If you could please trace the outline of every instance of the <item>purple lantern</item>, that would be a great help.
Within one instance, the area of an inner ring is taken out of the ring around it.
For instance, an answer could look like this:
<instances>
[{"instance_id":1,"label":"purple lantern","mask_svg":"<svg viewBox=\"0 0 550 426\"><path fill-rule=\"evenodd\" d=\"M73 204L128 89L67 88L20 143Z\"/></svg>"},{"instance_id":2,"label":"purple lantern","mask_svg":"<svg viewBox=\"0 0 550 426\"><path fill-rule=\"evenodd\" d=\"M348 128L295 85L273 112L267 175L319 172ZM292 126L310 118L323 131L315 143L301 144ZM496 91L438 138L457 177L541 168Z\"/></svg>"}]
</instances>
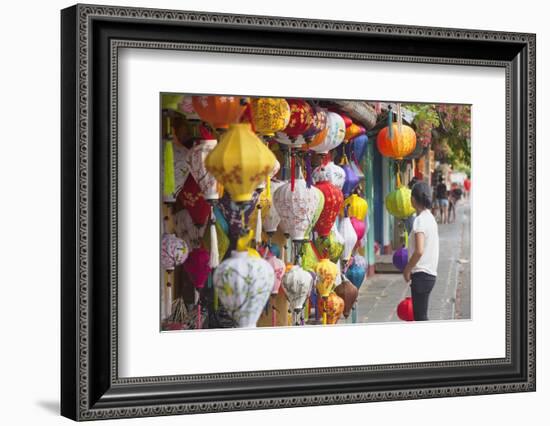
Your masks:
<instances>
[{"instance_id":1,"label":"purple lantern","mask_svg":"<svg viewBox=\"0 0 550 426\"><path fill-rule=\"evenodd\" d=\"M360 179L349 164L344 164L346 165L341 166L345 172L345 179L344 184L342 189L345 198L351 195L359 183Z\"/></svg>"},{"instance_id":2,"label":"purple lantern","mask_svg":"<svg viewBox=\"0 0 550 426\"><path fill-rule=\"evenodd\" d=\"M398 270L402 272L406 266L408 262L408 251L406 247L401 247L403 248L397 249L393 255L393 264Z\"/></svg>"}]
</instances>

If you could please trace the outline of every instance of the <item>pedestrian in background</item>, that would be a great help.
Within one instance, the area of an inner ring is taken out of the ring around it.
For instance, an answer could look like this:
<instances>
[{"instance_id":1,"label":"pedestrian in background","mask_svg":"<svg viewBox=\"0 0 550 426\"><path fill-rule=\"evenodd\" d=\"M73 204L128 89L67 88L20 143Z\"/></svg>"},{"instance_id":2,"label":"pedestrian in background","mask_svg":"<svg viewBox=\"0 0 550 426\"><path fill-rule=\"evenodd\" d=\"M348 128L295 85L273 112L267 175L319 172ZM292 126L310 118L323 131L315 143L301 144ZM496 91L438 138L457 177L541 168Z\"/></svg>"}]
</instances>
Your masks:
<instances>
[{"instance_id":1,"label":"pedestrian in background","mask_svg":"<svg viewBox=\"0 0 550 426\"><path fill-rule=\"evenodd\" d=\"M418 182L413 186L411 194L411 202L416 211L416 217L413 224L411 237L409 239L409 260L403 272L405 281L410 282L414 316L414 321L428 321L427 317L429 297L436 281L439 256L439 246L438 225L430 210L432 202L430 186L424 182Z\"/></svg>"},{"instance_id":2,"label":"pedestrian in background","mask_svg":"<svg viewBox=\"0 0 550 426\"><path fill-rule=\"evenodd\" d=\"M448 223L448 207L449 203L448 200L447 187L444 181L442 176L439 177L439 182L436 188L437 206L438 204L441 219L441 223L445 224Z\"/></svg>"}]
</instances>

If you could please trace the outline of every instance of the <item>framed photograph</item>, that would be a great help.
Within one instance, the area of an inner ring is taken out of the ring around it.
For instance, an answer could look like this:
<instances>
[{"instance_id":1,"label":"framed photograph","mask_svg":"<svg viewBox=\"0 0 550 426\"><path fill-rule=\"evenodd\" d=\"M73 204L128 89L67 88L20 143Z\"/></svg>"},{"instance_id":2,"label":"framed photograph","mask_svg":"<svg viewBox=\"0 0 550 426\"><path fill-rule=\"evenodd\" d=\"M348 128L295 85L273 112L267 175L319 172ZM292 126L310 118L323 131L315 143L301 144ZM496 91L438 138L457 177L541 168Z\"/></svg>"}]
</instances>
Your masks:
<instances>
[{"instance_id":1,"label":"framed photograph","mask_svg":"<svg viewBox=\"0 0 550 426\"><path fill-rule=\"evenodd\" d=\"M61 11L62 85L62 305L61 414L75 420L135 417L531 391L535 391L535 35L531 34L87 5L76 5Z\"/></svg>"}]
</instances>

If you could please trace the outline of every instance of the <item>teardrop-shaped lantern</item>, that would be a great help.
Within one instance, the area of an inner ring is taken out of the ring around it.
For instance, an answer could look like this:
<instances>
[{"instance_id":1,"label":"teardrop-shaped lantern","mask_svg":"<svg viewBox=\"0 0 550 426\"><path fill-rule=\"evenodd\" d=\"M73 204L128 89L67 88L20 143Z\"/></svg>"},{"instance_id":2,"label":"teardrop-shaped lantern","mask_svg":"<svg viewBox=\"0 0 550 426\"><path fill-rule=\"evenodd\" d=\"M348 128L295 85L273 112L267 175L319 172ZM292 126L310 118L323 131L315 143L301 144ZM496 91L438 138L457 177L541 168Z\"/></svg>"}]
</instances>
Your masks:
<instances>
[{"instance_id":1,"label":"teardrop-shaped lantern","mask_svg":"<svg viewBox=\"0 0 550 426\"><path fill-rule=\"evenodd\" d=\"M365 234L366 228L365 221L361 220L358 219L354 217L350 217L350 220L355 231L357 236L357 241L361 241Z\"/></svg>"},{"instance_id":2,"label":"teardrop-shaped lantern","mask_svg":"<svg viewBox=\"0 0 550 426\"><path fill-rule=\"evenodd\" d=\"M256 323L273 289L275 274L271 265L263 259L249 256L248 252L241 252L233 251L231 257L220 263L214 274L213 279L220 300L223 306L239 327L256 327Z\"/></svg>"},{"instance_id":3,"label":"teardrop-shaped lantern","mask_svg":"<svg viewBox=\"0 0 550 426\"><path fill-rule=\"evenodd\" d=\"M262 217L262 223L263 231L269 234L275 233L280 222L280 217L275 206L272 202L270 207L265 217L266 218ZM281 181L275 181L271 180L271 191L272 199L274 192L285 183Z\"/></svg>"},{"instance_id":4,"label":"teardrop-shaped lantern","mask_svg":"<svg viewBox=\"0 0 550 426\"><path fill-rule=\"evenodd\" d=\"M217 141L213 139L208 140L201 140L190 149L187 158L187 164L190 172L200 188L204 197L207 201L212 200L217 200L219 197L218 190L218 184L214 176L206 170L205 160L208 155L217 145Z\"/></svg>"},{"instance_id":5,"label":"teardrop-shaped lantern","mask_svg":"<svg viewBox=\"0 0 550 426\"><path fill-rule=\"evenodd\" d=\"M210 216L211 208L210 204L204 199L201 189L191 174L189 175L177 197L183 208L185 208L189 213L195 225L204 225Z\"/></svg>"},{"instance_id":6,"label":"teardrop-shaped lantern","mask_svg":"<svg viewBox=\"0 0 550 426\"><path fill-rule=\"evenodd\" d=\"M205 162L207 170L224 186L224 190L229 193L234 202L246 202L251 200L253 192L260 183L266 179L275 166L276 159L274 155L262 142L251 129L249 122L248 123L231 124L228 131L223 134L218 145L206 158Z\"/></svg>"},{"instance_id":7,"label":"teardrop-shaped lantern","mask_svg":"<svg viewBox=\"0 0 550 426\"><path fill-rule=\"evenodd\" d=\"M290 108L288 102L282 98L251 98L249 106L252 123L256 132L262 135L269 136L273 136L276 132L281 131L287 127L290 119Z\"/></svg>"},{"instance_id":8,"label":"teardrop-shaped lantern","mask_svg":"<svg viewBox=\"0 0 550 426\"><path fill-rule=\"evenodd\" d=\"M336 324L344 312L345 304L344 300L335 293L333 291L327 298L325 302L324 308L326 312L327 316L327 324Z\"/></svg>"},{"instance_id":9,"label":"teardrop-shaped lantern","mask_svg":"<svg viewBox=\"0 0 550 426\"><path fill-rule=\"evenodd\" d=\"M328 236L333 226L343 204L343 195L341 190L328 181L320 181L314 185L324 194L324 206L314 229L322 237Z\"/></svg>"},{"instance_id":10,"label":"teardrop-shaped lantern","mask_svg":"<svg viewBox=\"0 0 550 426\"><path fill-rule=\"evenodd\" d=\"M354 217L364 222L366 216L368 212L368 204L366 200L356 194L352 194L344 200L344 208L347 208L347 212L349 217Z\"/></svg>"},{"instance_id":11,"label":"teardrop-shaped lantern","mask_svg":"<svg viewBox=\"0 0 550 426\"><path fill-rule=\"evenodd\" d=\"M346 164L341 166L345 173L345 181L342 190L346 198L350 196L353 192L359 183L360 179L353 169L350 164Z\"/></svg>"},{"instance_id":12,"label":"teardrop-shaped lantern","mask_svg":"<svg viewBox=\"0 0 550 426\"><path fill-rule=\"evenodd\" d=\"M313 180L315 182L325 181L325 180L330 182L334 185L341 190L344 184L346 176L345 171L340 167L331 161L324 165L321 165L315 168L312 174Z\"/></svg>"},{"instance_id":13,"label":"teardrop-shaped lantern","mask_svg":"<svg viewBox=\"0 0 550 426\"><path fill-rule=\"evenodd\" d=\"M397 218L402 219L406 218L412 215L416 211L412 205L411 200L411 190L407 187L403 185L391 192L386 196L385 201L386 208L390 214Z\"/></svg>"},{"instance_id":14,"label":"teardrop-shaped lantern","mask_svg":"<svg viewBox=\"0 0 550 426\"><path fill-rule=\"evenodd\" d=\"M416 146L416 134L412 128L402 124L400 132L398 123L393 123L392 128L392 138L390 139L389 129L386 125L378 134L377 139L377 146L380 153L384 156L396 159L400 159L412 153Z\"/></svg>"},{"instance_id":15,"label":"teardrop-shaped lantern","mask_svg":"<svg viewBox=\"0 0 550 426\"><path fill-rule=\"evenodd\" d=\"M368 137L365 133L361 135L356 137L351 140L352 146L353 156L356 161L360 163L362 161L363 157L366 152L368 141Z\"/></svg>"},{"instance_id":16,"label":"teardrop-shaped lantern","mask_svg":"<svg viewBox=\"0 0 550 426\"><path fill-rule=\"evenodd\" d=\"M336 113L328 111L327 116L327 124L328 132L324 140L320 144L309 147L314 151L320 153L326 153L340 145L343 142L345 134L345 125L344 121L340 115Z\"/></svg>"},{"instance_id":17,"label":"teardrop-shaped lantern","mask_svg":"<svg viewBox=\"0 0 550 426\"><path fill-rule=\"evenodd\" d=\"M317 283L316 285L317 291L321 297L328 297L328 296L334 287L337 274L338 274L338 268L336 264L325 258L320 260L315 269L315 272L318 277Z\"/></svg>"},{"instance_id":18,"label":"teardrop-shaped lantern","mask_svg":"<svg viewBox=\"0 0 550 426\"><path fill-rule=\"evenodd\" d=\"M343 280L341 284L335 287L334 292L344 301L344 305L343 316L347 319L354 305L357 300L359 292L357 287L347 280Z\"/></svg>"},{"instance_id":19,"label":"teardrop-shaped lantern","mask_svg":"<svg viewBox=\"0 0 550 426\"><path fill-rule=\"evenodd\" d=\"M398 270L402 272L406 266L408 262L408 249L405 247L401 247L394 252L392 259L393 264Z\"/></svg>"},{"instance_id":20,"label":"teardrop-shaped lantern","mask_svg":"<svg viewBox=\"0 0 550 426\"><path fill-rule=\"evenodd\" d=\"M297 312L301 311L310 292L313 284L313 279L312 275L301 267L294 264L283 276L282 285L289 303L289 307L292 311Z\"/></svg>"},{"instance_id":21,"label":"teardrop-shaped lantern","mask_svg":"<svg viewBox=\"0 0 550 426\"><path fill-rule=\"evenodd\" d=\"M266 260L270 264L274 271L274 280L273 287L270 293L274 295L278 294L280 287L282 283L282 279L286 270L286 266L284 262L280 259L273 255L269 255Z\"/></svg>"},{"instance_id":22,"label":"teardrop-shaped lantern","mask_svg":"<svg viewBox=\"0 0 550 426\"><path fill-rule=\"evenodd\" d=\"M193 96L192 103L194 109L201 119L209 123L216 129L225 129L231 124L238 123L246 108L246 106L249 101L248 97L230 96Z\"/></svg>"},{"instance_id":23,"label":"teardrop-shaped lantern","mask_svg":"<svg viewBox=\"0 0 550 426\"><path fill-rule=\"evenodd\" d=\"M242 214L244 214L244 225L247 225L251 214L253 213L259 197L259 193L255 191L253 192L251 201L245 205L242 209L237 204L233 202L229 194L225 192L219 201L218 206L220 211L228 224L229 230L229 236L234 239L238 237L243 227L243 221Z\"/></svg>"},{"instance_id":24,"label":"teardrop-shaped lantern","mask_svg":"<svg viewBox=\"0 0 550 426\"><path fill-rule=\"evenodd\" d=\"M348 268L345 274L346 278L349 279L352 284L359 289L363 283L366 275L366 268L360 264L354 261Z\"/></svg>"},{"instance_id":25,"label":"teardrop-shaped lantern","mask_svg":"<svg viewBox=\"0 0 550 426\"><path fill-rule=\"evenodd\" d=\"M318 216L320 205L324 204L324 198L322 192L314 186L308 188L304 179L296 179L295 183L294 192L291 188L291 183L285 183L276 190L273 195L273 201L278 213L280 217L280 227L285 234L289 234L293 241L301 241L306 239L308 231L315 225L316 215Z\"/></svg>"},{"instance_id":26,"label":"teardrop-shaped lantern","mask_svg":"<svg viewBox=\"0 0 550 426\"><path fill-rule=\"evenodd\" d=\"M349 217L345 217L340 220L339 231L342 236L344 240L344 249L342 255L342 259L347 262L350 258L357 242L357 235Z\"/></svg>"},{"instance_id":27,"label":"teardrop-shaped lantern","mask_svg":"<svg viewBox=\"0 0 550 426\"><path fill-rule=\"evenodd\" d=\"M193 285L196 289L200 289L204 288L206 282L211 269L209 265L209 252L202 248L195 248L190 252L186 262L182 265L188 275Z\"/></svg>"},{"instance_id":28,"label":"teardrop-shaped lantern","mask_svg":"<svg viewBox=\"0 0 550 426\"><path fill-rule=\"evenodd\" d=\"M185 241L179 238L174 234L164 234L161 243L161 264L164 269L168 271L174 270L176 266L183 264L189 256L189 249Z\"/></svg>"}]
</instances>

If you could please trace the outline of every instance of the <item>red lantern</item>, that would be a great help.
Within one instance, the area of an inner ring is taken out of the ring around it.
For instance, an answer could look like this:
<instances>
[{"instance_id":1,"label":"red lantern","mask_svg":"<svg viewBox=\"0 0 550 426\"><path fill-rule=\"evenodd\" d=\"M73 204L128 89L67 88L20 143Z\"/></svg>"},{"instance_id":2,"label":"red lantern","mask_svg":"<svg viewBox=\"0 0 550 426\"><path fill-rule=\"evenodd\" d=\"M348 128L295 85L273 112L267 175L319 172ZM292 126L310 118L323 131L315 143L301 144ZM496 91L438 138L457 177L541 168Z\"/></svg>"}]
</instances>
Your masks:
<instances>
[{"instance_id":1,"label":"red lantern","mask_svg":"<svg viewBox=\"0 0 550 426\"><path fill-rule=\"evenodd\" d=\"M217 129L226 129L230 123L238 123L245 110L249 99L245 97L233 96L193 96L192 101L193 108L202 120L207 122Z\"/></svg>"},{"instance_id":2,"label":"red lantern","mask_svg":"<svg viewBox=\"0 0 550 426\"><path fill-rule=\"evenodd\" d=\"M314 118L314 111L308 103L300 99L287 99L290 109L290 119L288 125L283 131L286 134L291 138L295 138L302 134L312 126Z\"/></svg>"},{"instance_id":3,"label":"red lantern","mask_svg":"<svg viewBox=\"0 0 550 426\"><path fill-rule=\"evenodd\" d=\"M207 223L211 210L211 206L206 201L203 196L199 186L193 177L189 174L184 184L177 197L183 208L185 208L189 213L195 225L201 226Z\"/></svg>"},{"instance_id":4,"label":"red lantern","mask_svg":"<svg viewBox=\"0 0 550 426\"><path fill-rule=\"evenodd\" d=\"M321 237L325 237L329 235L331 230L343 204L344 200L342 191L330 182L325 180L314 185L324 194L324 207L315 225L314 229Z\"/></svg>"},{"instance_id":5,"label":"red lantern","mask_svg":"<svg viewBox=\"0 0 550 426\"><path fill-rule=\"evenodd\" d=\"M411 297L407 297L402 301L400 302L397 308L397 314L400 319L404 321L414 321L413 303Z\"/></svg>"},{"instance_id":6,"label":"red lantern","mask_svg":"<svg viewBox=\"0 0 550 426\"><path fill-rule=\"evenodd\" d=\"M196 289L200 289L204 288L206 282L211 269L209 265L210 256L208 251L203 248L196 248L190 252L186 261L183 265L184 270L189 276L193 285Z\"/></svg>"},{"instance_id":7,"label":"red lantern","mask_svg":"<svg viewBox=\"0 0 550 426\"><path fill-rule=\"evenodd\" d=\"M401 159L413 152L416 146L416 133L410 126L402 125L400 130L398 123L393 123L392 128L392 136L390 140L389 129L386 125L378 134L377 139L377 146L379 151L383 156L397 159Z\"/></svg>"}]
</instances>

